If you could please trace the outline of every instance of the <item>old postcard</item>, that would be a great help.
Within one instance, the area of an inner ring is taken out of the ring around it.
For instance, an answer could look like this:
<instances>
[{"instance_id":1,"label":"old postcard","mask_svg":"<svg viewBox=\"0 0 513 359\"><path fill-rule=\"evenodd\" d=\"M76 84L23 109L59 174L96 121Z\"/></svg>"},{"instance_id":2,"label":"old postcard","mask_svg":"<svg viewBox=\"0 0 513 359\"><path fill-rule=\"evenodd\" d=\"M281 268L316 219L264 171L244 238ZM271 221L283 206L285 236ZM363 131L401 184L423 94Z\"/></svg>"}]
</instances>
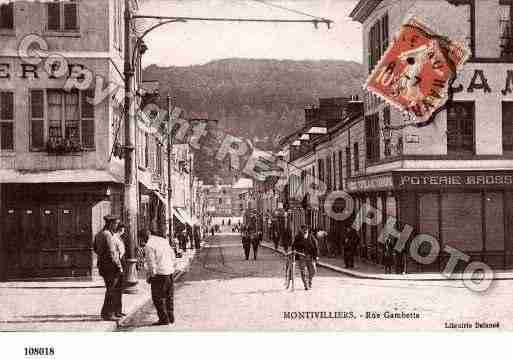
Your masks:
<instances>
[{"instance_id":1,"label":"old postcard","mask_svg":"<svg viewBox=\"0 0 513 359\"><path fill-rule=\"evenodd\" d=\"M493 332L513 330L511 299L513 284L513 1L495 0L0 0L0 332L15 332L130 332L239 331L322 331ZM56 347L26 343L22 357L56 357Z\"/></svg>"}]
</instances>

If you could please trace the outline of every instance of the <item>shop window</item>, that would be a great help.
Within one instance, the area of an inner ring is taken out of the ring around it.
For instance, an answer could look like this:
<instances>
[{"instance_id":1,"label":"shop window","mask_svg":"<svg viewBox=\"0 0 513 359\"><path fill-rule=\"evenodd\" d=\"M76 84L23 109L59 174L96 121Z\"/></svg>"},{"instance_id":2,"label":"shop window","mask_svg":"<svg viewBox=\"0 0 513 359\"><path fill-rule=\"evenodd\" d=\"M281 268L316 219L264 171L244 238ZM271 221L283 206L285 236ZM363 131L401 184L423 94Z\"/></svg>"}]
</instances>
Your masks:
<instances>
[{"instance_id":1,"label":"shop window","mask_svg":"<svg viewBox=\"0 0 513 359\"><path fill-rule=\"evenodd\" d=\"M484 194L486 229L486 251L503 251L505 248L504 225L504 206L503 193L497 192L488 192Z\"/></svg>"},{"instance_id":2,"label":"shop window","mask_svg":"<svg viewBox=\"0 0 513 359\"><path fill-rule=\"evenodd\" d=\"M74 0L70 0L68 1L56 1L47 3L47 30L52 31L66 32L69 31L79 31L78 18L78 1Z\"/></svg>"},{"instance_id":3,"label":"shop window","mask_svg":"<svg viewBox=\"0 0 513 359\"><path fill-rule=\"evenodd\" d=\"M14 150L14 103L13 92L0 92L0 150Z\"/></svg>"},{"instance_id":4,"label":"shop window","mask_svg":"<svg viewBox=\"0 0 513 359\"><path fill-rule=\"evenodd\" d=\"M0 29L13 29L14 27L14 2L10 2L6 4L5 3L0 5Z\"/></svg>"},{"instance_id":5,"label":"shop window","mask_svg":"<svg viewBox=\"0 0 513 359\"><path fill-rule=\"evenodd\" d=\"M448 245L463 251L481 251L483 247L482 238L481 203L481 193L475 192L460 192L456 193L442 193L442 237L444 245Z\"/></svg>"},{"instance_id":6,"label":"shop window","mask_svg":"<svg viewBox=\"0 0 513 359\"><path fill-rule=\"evenodd\" d=\"M503 153L513 153L513 102L502 102L502 145Z\"/></svg>"},{"instance_id":7,"label":"shop window","mask_svg":"<svg viewBox=\"0 0 513 359\"><path fill-rule=\"evenodd\" d=\"M436 238L440 237L439 236L439 208L438 193L419 193L419 230L421 234L428 234Z\"/></svg>"},{"instance_id":8,"label":"shop window","mask_svg":"<svg viewBox=\"0 0 513 359\"><path fill-rule=\"evenodd\" d=\"M474 125L475 119L474 102L453 102L447 111L447 150L448 154L475 154L474 141Z\"/></svg>"}]
</instances>

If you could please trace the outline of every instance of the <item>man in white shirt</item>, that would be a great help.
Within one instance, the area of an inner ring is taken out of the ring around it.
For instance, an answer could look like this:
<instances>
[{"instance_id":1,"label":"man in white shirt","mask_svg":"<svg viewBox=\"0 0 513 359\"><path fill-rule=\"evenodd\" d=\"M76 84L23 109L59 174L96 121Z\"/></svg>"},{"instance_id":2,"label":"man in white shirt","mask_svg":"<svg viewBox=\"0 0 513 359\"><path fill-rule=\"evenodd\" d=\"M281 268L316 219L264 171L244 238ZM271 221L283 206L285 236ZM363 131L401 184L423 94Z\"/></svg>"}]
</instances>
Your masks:
<instances>
[{"instance_id":1,"label":"man in white shirt","mask_svg":"<svg viewBox=\"0 0 513 359\"><path fill-rule=\"evenodd\" d=\"M153 235L148 229L147 234L147 241L144 250L148 276L147 282L151 284L152 299L160 320L152 325L166 325L174 323L174 293L173 274L175 270L176 262L175 254L173 249L169 244L167 239Z\"/></svg>"}]
</instances>

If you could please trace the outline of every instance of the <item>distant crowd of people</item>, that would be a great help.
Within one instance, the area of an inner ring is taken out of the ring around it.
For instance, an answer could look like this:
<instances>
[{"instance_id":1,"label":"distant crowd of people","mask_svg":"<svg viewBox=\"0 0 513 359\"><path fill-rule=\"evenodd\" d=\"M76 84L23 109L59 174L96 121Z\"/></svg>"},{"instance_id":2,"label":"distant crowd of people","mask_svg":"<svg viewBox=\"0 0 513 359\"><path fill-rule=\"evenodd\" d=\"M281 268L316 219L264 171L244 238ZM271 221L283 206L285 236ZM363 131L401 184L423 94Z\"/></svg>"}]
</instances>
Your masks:
<instances>
[{"instance_id":1,"label":"distant crowd of people","mask_svg":"<svg viewBox=\"0 0 513 359\"><path fill-rule=\"evenodd\" d=\"M361 244L359 233L351 226L343 227L336 231L330 232L318 228L308 229L308 231L316 241L318 248L318 255L324 257L343 258L345 267L350 269L355 268L355 257L360 256L365 249ZM380 258L376 258L384 267L384 273L391 273L395 268L395 272L400 274L404 272L404 256L400 253L394 251L395 242L395 238L388 236L381 245ZM269 237L277 250L280 245L287 252L293 243L292 239L297 237L303 231L302 226L294 238L290 228L280 231L275 226L271 226L269 230Z\"/></svg>"}]
</instances>

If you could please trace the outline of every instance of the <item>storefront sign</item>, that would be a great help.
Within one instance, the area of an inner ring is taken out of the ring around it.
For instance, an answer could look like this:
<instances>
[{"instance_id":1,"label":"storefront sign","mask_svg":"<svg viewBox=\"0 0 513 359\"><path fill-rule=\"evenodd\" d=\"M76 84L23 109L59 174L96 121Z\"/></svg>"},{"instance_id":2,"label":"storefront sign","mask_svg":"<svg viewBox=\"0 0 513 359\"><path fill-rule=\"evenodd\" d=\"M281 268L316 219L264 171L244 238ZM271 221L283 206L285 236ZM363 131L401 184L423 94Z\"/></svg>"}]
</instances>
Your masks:
<instances>
[{"instance_id":1,"label":"storefront sign","mask_svg":"<svg viewBox=\"0 0 513 359\"><path fill-rule=\"evenodd\" d=\"M383 175L381 176L371 176L358 179L349 179L347 182L347 188L349 192L365 191L369 191L389 189L393 188L393 180L391 175Z\"/></svg>"},{"instance_id":2,"label":"storefront sign","mask_svg":"<svg viewBox=\"0 0 513 359\"><path fill-rule=\"evenodd\" d=\"M508 173L494 172L482 172L480 171L475 173L471 172L461 173L440 173L432 174L418 173L398 174L394 175L394 182L396 187L401 189L406 188L425 186L433 187L478 187L501 186L509 186L513 185L513 172Z\"/></svg>"}]
</instances>

